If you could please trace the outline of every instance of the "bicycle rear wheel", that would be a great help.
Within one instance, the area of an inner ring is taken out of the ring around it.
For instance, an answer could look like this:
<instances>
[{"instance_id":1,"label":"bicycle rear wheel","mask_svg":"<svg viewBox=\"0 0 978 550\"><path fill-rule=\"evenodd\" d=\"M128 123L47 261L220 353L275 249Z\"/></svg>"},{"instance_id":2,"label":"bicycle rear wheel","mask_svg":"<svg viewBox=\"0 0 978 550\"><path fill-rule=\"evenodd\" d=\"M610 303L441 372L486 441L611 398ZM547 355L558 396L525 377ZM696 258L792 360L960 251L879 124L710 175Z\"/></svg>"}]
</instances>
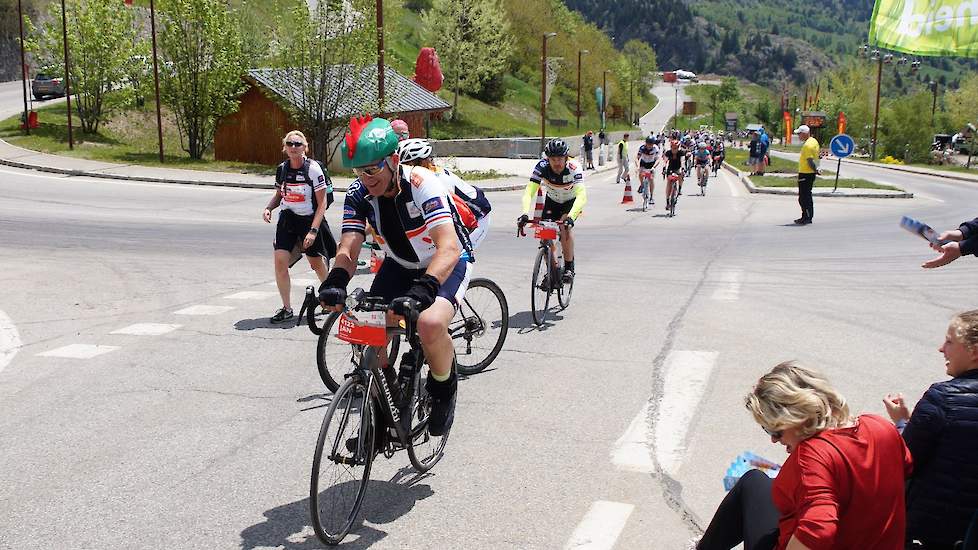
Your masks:
<instances>
[{"instance_id":1,"label":"bicycle rear wheel","mask_svg":"<svg viewBox=\"0 0 978 550\"><path fill-rule=\"evenodd\" d=\"M414 393L412 397L412 408L408 452L409 458L412 465L418 472L423 473L429 471L442 457L449 436L450 430L439 436L432 435L428 430L428 421L431 407L430 400L425 385L429 369L427 363L419 367L420 372L416 375Z\"/></svg>"},{"instance_id":2,"label":"bicycle rear wheel","mask_svg":"<svg viewBox=\"0 0 978 550\"><path fill-rule=\"evenodd\" d=\"M508 331L509 321L508 303L501 289L493 281L483 278L478 278L471 281L454 319L449 326L449 332L455 348L458 372L465 375L471 375L482 371L494 360L501 350Z\"/></svg>"},{"instance_id":3,"label":"bicycle rear wheel","mask_svg":"<svg viewBox=\"0 0 978 550\"><path fill-rule=\"evenodd\" d=\"M558 302L562 311L566 309L570 304L574 282L574 278L571 278L569 282L563 282L557 289Z\"/></svg>"},{"instance_id":4,"label":"bicycle rear wheel","mask_svg":"<svg viewBox=\"0 0 978 550\"><path fill-rule=\"evenodd\" d=\"M549 301L551 290L553 283L549 274L551 270L549 265L550 259L549 247L545 246L540 248L536 258L531 283L531 311L534 322L537 326L542 325L549 306ZM544 279L546 279L546 285L544 285Z\"/></svg>"},{"instance_id":5,"label":"bicycle rear wheel","mask_svg":"<svg viewBox=\"0 0 978 550\"><path fill-rule=\"evenodd\" d=\"M336 392L344 375L351 371L355 366L354 359L354 348L348 343L337 338L339 313L334 312L330 314L325 322L317 344L317 368L324 385L332 392ZM396 360L399 347L400 338L396 333L392 338L388 348L388 361L393 365Z\"/></svg>"},{"instance_id":6,"label":"bicycle rear wheel","mask_svg":"<svg viewBox=\"0 0 978 550\"><path fill-rule=\"evenodd\" d=\"M315 450L310 486L310 508L313 526L318 538L327 544L336 545L348 534L356 522L368 483L374 452L376 425L368 389L359 376L352 376L346 380L336 393L324 418ZM351 439L354 443L352 451L348 443Z\"/></svg>"}]
</instances>

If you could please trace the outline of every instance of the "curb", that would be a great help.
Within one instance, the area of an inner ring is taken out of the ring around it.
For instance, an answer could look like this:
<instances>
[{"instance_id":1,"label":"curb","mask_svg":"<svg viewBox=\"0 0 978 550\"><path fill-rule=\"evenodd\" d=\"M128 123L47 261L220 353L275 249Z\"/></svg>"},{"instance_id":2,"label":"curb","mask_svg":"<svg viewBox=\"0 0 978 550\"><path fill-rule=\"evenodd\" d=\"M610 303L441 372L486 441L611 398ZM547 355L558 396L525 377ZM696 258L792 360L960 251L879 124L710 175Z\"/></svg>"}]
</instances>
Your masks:
<instances>
[{"instance_id":1,"label":"curb","mask_svg":"<svg viewBox=\"0 0 978 550\"><path fill-rule=\"evenodd\" d=\"M746 173L740 171L725 161L724 160L723 167L737 177L749 192L753 194L789 195L798 196L797 190L789 189L762 187L755 186ZM905 192L880 193L876 194L866 193L834 193L830 191L813 191L812 197L846 198L899 199L910 199L914 197L913 193Z\"/></svg>"},{"instance_id":2,"label":"curb","mask_svg":"<svg viewBox=\"0 0 978 550\"><path fill-rule=\"evenodd\" d=\"M274 184L260 184L240 182L222 182L202 180L186 180L163 178L157 178L145 176L129 176L58 168L28 164L0 158L0 165L21 169L79 177L87 177L125 181L159 183L186 185L208 186L253 189L265 189L270 190L274 188ZM491 186L478 186L485 192L519 191L525 189L525 184L517 185ZM347 192L347 186L334 186L334 192Z\"/></svg>"},{"instance_id":3,"label":"curb","mask_svg":"<svg viewBox=\"0 0 978 550\"><path fill-rule=\"evenodd\" d=\"M859 166L876 167L906 173L936 177L961 181L978 184L978 178L959 175L952 172L938 172L926 171L922 169L914 169L914 167L909 167L868 162L864 161L843 159L842 162L852 164Z\"/></svg>"}]
</instances>

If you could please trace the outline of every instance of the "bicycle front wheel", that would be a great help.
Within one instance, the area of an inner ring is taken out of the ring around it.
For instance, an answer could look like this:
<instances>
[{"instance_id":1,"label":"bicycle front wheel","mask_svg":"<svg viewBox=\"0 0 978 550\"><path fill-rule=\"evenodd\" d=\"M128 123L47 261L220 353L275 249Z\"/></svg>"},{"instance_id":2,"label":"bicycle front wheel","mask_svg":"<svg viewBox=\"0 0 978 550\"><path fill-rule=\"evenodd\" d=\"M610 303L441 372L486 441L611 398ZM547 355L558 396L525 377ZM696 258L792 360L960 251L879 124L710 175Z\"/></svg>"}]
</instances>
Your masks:
<instances>
[{"instance_id":1,"label":"bicycle front wheel","mask_svg":"<svg viewBox=\"0 0 978 550\"><path fill-rule=\"evenodd\" d=\"M531 283L531 311L534 322L537 326L542 325L549 306L549 302L551 287L553 283L550 279L549 253L547 246L540 248L536 258Z\"/></svg>"},{"instance_id":2,"label":"bicycle front wheel","mask_svg":"<svg viewBox=\"0 0 978 550\"><path fill-rule=\"evenodd\" d=\"M450 430L439 436L432 435L428 430L428 420L430 415L431 403L425 385L429 370L428 365L424 364L420 367L415 379L410 426L408 453L411 464L418 472L423 473L428 471L442 458L449 435Z\"/></svg>"},{"instance_id":3,"label":"bicycle front wheel","mask_svg":"<svg viewBox=\"0 0 978 550\"><path fill-rule=\"evenodd\" d=\"M356 522L369 480L370 471L374 455L374 443L376 436L376 425L368 389L359 376L352 376L346 380L336 393L324 418L315 450L310 486L310 507L313 526L318 538L327 544L336 545L350 532Z\"/></svg>"},{"instance_id":4,"label":"bicycle front wheel","mask_svg":"<svg viewBox=\"0 0 978 550\"><path fill-rule=\"evenodd\" d=\"M471 281L455 316L448 328L455 348L458 370L460 374L471 375L482 371L494 360L501 350L508 332L509 320L508 304L504 294L497 284L485 278L478 278Z\"/></svg>"},{"instance_id":5,"label":"bicycle front wheel","mask_svg":"<svg viewBox=\"0 0 978 550\"><path fill-rule=\"evenodd\" d=\"M317 368L324 385L332 392L336 392L344 376L355 368L354 355L354 348L348 343L337 338L339 313L334 312L326 319L317 344ZM399 349L400 335L394 334L388 347L388 359L391 366L395 363Z\"/></svg>"}]
</instances>

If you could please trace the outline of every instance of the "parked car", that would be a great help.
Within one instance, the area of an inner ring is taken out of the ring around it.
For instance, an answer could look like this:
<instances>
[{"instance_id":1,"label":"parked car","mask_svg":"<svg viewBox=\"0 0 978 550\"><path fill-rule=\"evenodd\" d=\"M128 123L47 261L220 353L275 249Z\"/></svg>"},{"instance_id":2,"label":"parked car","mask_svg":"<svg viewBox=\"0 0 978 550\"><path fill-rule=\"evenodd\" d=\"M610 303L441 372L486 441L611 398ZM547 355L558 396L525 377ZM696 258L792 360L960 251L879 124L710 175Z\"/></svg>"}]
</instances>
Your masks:
<instances>
[{"instance_id":1,"label":"parked car","mask_svg":"<svg viewBox=\"0 0 978 550\"><path fill-rule=\"evenodd\" d=\"M48 96L60 97L65 95L65 89L63 79L46 73L38 73L31 83L32 92L35 99L40 100Z\"/></svg>"}]
</instances>

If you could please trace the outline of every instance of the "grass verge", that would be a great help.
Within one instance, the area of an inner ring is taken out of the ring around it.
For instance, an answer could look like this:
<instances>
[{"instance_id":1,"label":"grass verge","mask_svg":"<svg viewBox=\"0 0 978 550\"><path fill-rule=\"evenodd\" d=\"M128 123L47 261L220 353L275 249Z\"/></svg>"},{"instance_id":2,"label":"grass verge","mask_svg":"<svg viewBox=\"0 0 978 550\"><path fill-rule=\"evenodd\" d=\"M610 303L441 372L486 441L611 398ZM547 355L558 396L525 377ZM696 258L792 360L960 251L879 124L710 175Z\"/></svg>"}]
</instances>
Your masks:
<instances>
[{"instance_id":1,"label":"grass verge","mask_svg":"<svg viewBox=\"0 0 978 550\"><path fill-rule=\"evenodd\" d=\"M758 187L768 187L791 188L797 187L797 179L793 177L765 176L750 176L751 181ZM873 189L903 192L903 190L894 186L872 182L867 180L861 179L840 178L838 184L839 188ZM833 188L835 185L835 178L816 178L815 188Z\"/></svg>"}]
</instances>

